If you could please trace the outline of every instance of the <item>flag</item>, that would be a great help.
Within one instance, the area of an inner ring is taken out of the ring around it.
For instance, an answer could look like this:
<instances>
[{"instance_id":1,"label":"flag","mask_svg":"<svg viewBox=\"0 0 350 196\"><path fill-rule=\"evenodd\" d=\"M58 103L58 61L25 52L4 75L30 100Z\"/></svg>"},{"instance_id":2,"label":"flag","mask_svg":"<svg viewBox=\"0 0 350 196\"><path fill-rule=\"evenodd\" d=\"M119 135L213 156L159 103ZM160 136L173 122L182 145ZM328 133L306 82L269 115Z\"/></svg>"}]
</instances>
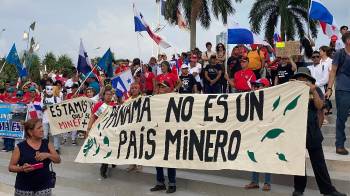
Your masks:
<instances>
[{"instance_id":1,"label":"flag","mask_svg":"<svg viewBox=\"0 0 350 196\"><path fill-rule=\"evenodd\" d=\"M309 16L311 19L321 21L331 25L335 25L334 17L333 16L330 11L326 8L320 0L312 0L309 12Z\"/></svg>"},{"instance_id":2,"label":"flag","mask_svg":"<svg viewBox=\"0 0 350 196\"><path fill-rule=\"evenodd\" d=\"M186 29L188 30L189 28L187 23L183 17L180 11L179 10L178 8L177 11L177 24L180 29Z\"/></svg>"},{"instance_id":3,"label":"flag","mask_svg":"<svg viewBox=\"0 0 350 196\"><path fill-rule=\"evenodd\" d=\"M27 41L29 38L29 33L25 31L23 34L23 40Z\"/></svg>"},{"instance_id":4,"label":"flag","mask_svg":"<svg viewBox=\"0 0 350 196\"><path fill-rule=\"evenodd\" d=\"M108 78L114 77L113 76L113 71L112 62L114 58L113 59L113 55L110 49L110 47L105 53L103 56L99 61L97 65L105 74Z\"/></svg>"},{"instance_id":5,"label":"flag","mask_svg":"<svg viewBox=\"0 0 350 196\"><path fill-rule=\"evenodd\" d=\"M334 35L338 35L338 29L333 15L332 14L324 5L320 0L312 0L309 12L309 15L310 19L317 20L320 22L320 25L324 34L330 37Z\"/></svg>"},{"instance_id":6,"label":"flag","mask_svg":"<svg viewBox=\"0 0 350 196\"><path fill-rule=\"evenodd\" d=\"M282 42L282 39L279 33L275 32L273 36L274 39L274 43L281 42Z\"/></svg>"},{"instance_id":7,"label":"flag","mask_svg":"<svg viewBox=\"0 0 350 196\"><path fill-rule=\"evenodd\" d=\"M6 58L6 61L8 64L15 65L18 72L20 74L22 70L23 66L20 61L16 48L15 44L14 43L9 53Z\"/></svg>"},{"instance_id":8,"label":"flag","mask_svg":"<svg viewBox=\"0 0 350 196\"><path fill-rule=\"evenodd\" d=\"M85 50L82 40L80 42L80 46L78 59L77 68L78 72L83 73L85 75L86 75L91 72L92 68L92 66L89 58L86 51Z\"/></svg>"},{"instance_id":9,"label":"flag","mask_svg":"<svg viewBox=\"0 0 350 196\"><path fill-rule=\"evenodd\" d=\"M129 96L128 93L130 89L131 84L134 82L132 74L130 69L127 70L122 72L117 76L115 77L111 80L112 87L116 90L117 97L124 97L126 100Z\"/></svg>"},{"instance_id":10,"label":"flag","mask_svg":"<svg viewBox=\"0 0 350 196\"><path fill-rule=\"evenodd\" d=\"M33 31L34 31L36 23L35 21L30 25L30 29Z\"/></svg>"},{"instance_id":11,"label":"flag","mask_svg":"<svg viewBox=\"0 0 350 196\"><path fill-rule=\"evenodd\" d=\"M338 36L339 32L337 27L333 25L330 25L324 22L320 21L320 25L322 30L324 34L330 38L333 36L337 36L338 39Z\"/></svg>"},{"instance_id":12,"label":"flag","mask_svg":"<svg viewBox=\"0 0 350 196\"><path fill-rule=\"evenodd\" d=\"M28 118L31 119L41 119L43 115L42 112L41 103L37 101L35 101L32 103L27 104L28 110Z\"/></svg>"},{"instance_id":13,"label":"flag","mask_svg":"<svg viewBox=\"0 0 350 196\"><path fill-rule=\"evenodd\" d=\"M238 23L234 23L231 27L228 28L227 35L227 43L230 44L254 44L269 45L267 42L261 39L251 31L247 28L241 27Z\"/></svg>"},{"instance_id":14,"label":"flag","mask_svg":"<svg viewBox=\"0 0 350 196\"><path fill-rule=\"evenodd\" d=\"M25 77L29 75L28 74L26 67L26 61L24 61L23 66L20 72L19 73L19 77L20 75L19 80L21 77Z\"/></svg>"},{"instance_id":15,"label":"flag","mask_svg":"<svg viewBox=\"0 0 350 196\"><path fill-rule=\"evenodd\" d=\"M150 27L146 22L144 19L143 15L139 12L137 10L135 6L133 4L134 12L135 31L136 32L138 32L147 31L147 32L151 38L152 39L160 46L165 49L170 47L172 46L168 43L161 37L153 32Z\"/></svg>"},{"instance_id":16,"label":"flag","mask_svg":"<svg viewBox=\"0 0 350 196\"><path fill-rule=\"evenodd\" d=\"M32 37L30 42L30 46L29 53L33 53L34 49L34 47L36 44L34 38L35 37Z\"/></svg>"}]
</instances>

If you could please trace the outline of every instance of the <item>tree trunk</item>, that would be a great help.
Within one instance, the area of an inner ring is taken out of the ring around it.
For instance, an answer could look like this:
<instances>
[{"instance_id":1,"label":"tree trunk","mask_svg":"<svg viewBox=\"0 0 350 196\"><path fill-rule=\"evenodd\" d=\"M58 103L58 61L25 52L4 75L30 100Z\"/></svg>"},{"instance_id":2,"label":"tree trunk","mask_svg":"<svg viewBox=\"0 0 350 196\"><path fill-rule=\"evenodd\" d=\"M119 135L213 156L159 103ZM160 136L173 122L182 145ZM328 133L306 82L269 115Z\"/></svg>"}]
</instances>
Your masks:
<instances>
[{"instance_id":1,"label":"tree trunk","mask_svg":"<svg viewBox=\"0 0 350 196\"><path fill-rule=\"evenodd\" d=\"M190 27L190 48L191 50L195 48L196 46L196 24L200 9L202 5L202 0L192 0L191 12Z\"/></svg>"}]
</instances>

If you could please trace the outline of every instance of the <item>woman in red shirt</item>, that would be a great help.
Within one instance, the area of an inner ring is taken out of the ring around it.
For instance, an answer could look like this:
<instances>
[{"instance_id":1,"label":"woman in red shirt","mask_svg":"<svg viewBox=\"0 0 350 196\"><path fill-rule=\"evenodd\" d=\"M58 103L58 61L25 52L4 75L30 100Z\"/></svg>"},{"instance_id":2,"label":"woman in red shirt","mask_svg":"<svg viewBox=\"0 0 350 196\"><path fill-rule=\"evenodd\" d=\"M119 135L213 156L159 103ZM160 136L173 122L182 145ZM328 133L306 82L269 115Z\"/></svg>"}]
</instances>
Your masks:
<instances>
[{"instance_id":1,"label":"woman in red shirt","mask_svg":"<svg viewBox=\"0 0 350 196\"><path fill-rule=\"evenodd\" d=\"M153 95L155 83L155 76L153 72L152 72L150 68L147 64L143 64L142 67L142 69L144 73L143 75L144 79L144 93L146 93L146 95Z\"/></svg>"},{"instance_id":2,"label":"woman in red shirt","mask_svg":"<svg viewBox=\"0 0 350 196\"><path fill-rule=\"evenodd\" d=\"M247 57L242 57L240 61L240 62L242 69L234 74L233 80L230 80L227 74L225 74L225 77L226 79L233 88L235 88L237 92L246 92L251 90L251 82L256 81L256 77L253 71L249 69L248 70L249 58Z\"/></svg>"},{"instance_id":3,"label":"woman in red shirt","mask_svg":"<svg viewBox=\"0 0 350 196\"><path fill-rule=\"evenodd\" d=\"M158 92L159 84L163 83L165 81L169 83L169 88L173 91L177 91L179 88L181 84L180 81L180 79L176 77L172 72L171 74L171 70L169 62L165 61L164 60L161 64L161 68L162 74L158 75L156 78L156 80L154 88L155 91Z\"/></svg>"},{"instance_id":4,"label":"woman in red shirt","mask_svg":"<svg viewBox=\"0 0 350 196\"><path fill-rule=\"evenodd\" d=\"M90 117L89 124L88 122L87 135L88 135L91 128L93 124L104 111L109 106L114 106L116 105L114 101L112 99L114 93L112 88L105 88L104 92L103 93L103 99L102 101L98 101L93 107L92 110L92 114ZM106 178L107 178L107 174L108 164L102 164L100 168L100 173L101 177Z\"/></svg>"}]
</instances>

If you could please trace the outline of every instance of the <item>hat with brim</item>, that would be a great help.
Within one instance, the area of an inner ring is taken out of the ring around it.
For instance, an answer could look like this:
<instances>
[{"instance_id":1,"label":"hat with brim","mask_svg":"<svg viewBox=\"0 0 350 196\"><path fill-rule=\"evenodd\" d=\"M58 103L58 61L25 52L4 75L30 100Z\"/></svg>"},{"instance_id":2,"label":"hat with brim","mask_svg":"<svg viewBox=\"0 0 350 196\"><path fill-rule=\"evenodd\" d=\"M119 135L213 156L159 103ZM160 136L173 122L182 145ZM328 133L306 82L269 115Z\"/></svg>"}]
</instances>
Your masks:
<instances>
[{"instance_id":1,"label":"hat with brim","mask_svg":"<svg viewBox=\"0 0 350 196\"><path fill-rule=\"evenodd\" d=\"M33 86L31 86L28 90L31 92L36 92L36 88Z\"/></svg>"},{"instance_id":2,"label":"hat with brim","mask_svg":"<svg viewBox=\"0 0 350 196\"><path fill-rule=\"evenodd\" d=\"M310 70L306 67L300 67L297 72L297 74L296 72L292 78L293 79L297 79L301 77L307 78L308 80L314 84L316 83L316 79L311 76L311 74Z\"/></svg>"}]
</instances>

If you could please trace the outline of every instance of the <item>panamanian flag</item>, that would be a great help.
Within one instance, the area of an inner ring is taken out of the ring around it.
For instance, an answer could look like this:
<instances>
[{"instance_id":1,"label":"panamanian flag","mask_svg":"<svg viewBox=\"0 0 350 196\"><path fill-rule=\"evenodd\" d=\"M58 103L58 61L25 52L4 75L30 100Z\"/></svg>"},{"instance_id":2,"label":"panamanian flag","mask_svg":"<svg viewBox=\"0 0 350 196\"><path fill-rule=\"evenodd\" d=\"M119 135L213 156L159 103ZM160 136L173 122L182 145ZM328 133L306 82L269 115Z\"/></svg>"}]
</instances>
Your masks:
<instances>
[{"instance_id":1,"label":"panamanian flag","mask_svg":"<svg viewBox=\"0 0 350 196\"><path fill-rule=\"evenodd\" d=\"M42 111L41 103L37 101L33 101L35 102L30 103L27 105L28 109L28 119L42 119L43 114Z\"/></svg>"},{"instance_id":2,"label":"panamanian flag","mask_svg":"<svg viewBox=\"0 0 350 196\"><path fill-rule=\"evenodd\" d=\"M124 97L125 100L129 98L129 94L128 93L130 89L131 84L135 81L134 80L130 69L127 70L122 72L117 76L115 77L111 80L112 87L116 90L116 95L119 97Z\"/></svg>"}]
</instances>

